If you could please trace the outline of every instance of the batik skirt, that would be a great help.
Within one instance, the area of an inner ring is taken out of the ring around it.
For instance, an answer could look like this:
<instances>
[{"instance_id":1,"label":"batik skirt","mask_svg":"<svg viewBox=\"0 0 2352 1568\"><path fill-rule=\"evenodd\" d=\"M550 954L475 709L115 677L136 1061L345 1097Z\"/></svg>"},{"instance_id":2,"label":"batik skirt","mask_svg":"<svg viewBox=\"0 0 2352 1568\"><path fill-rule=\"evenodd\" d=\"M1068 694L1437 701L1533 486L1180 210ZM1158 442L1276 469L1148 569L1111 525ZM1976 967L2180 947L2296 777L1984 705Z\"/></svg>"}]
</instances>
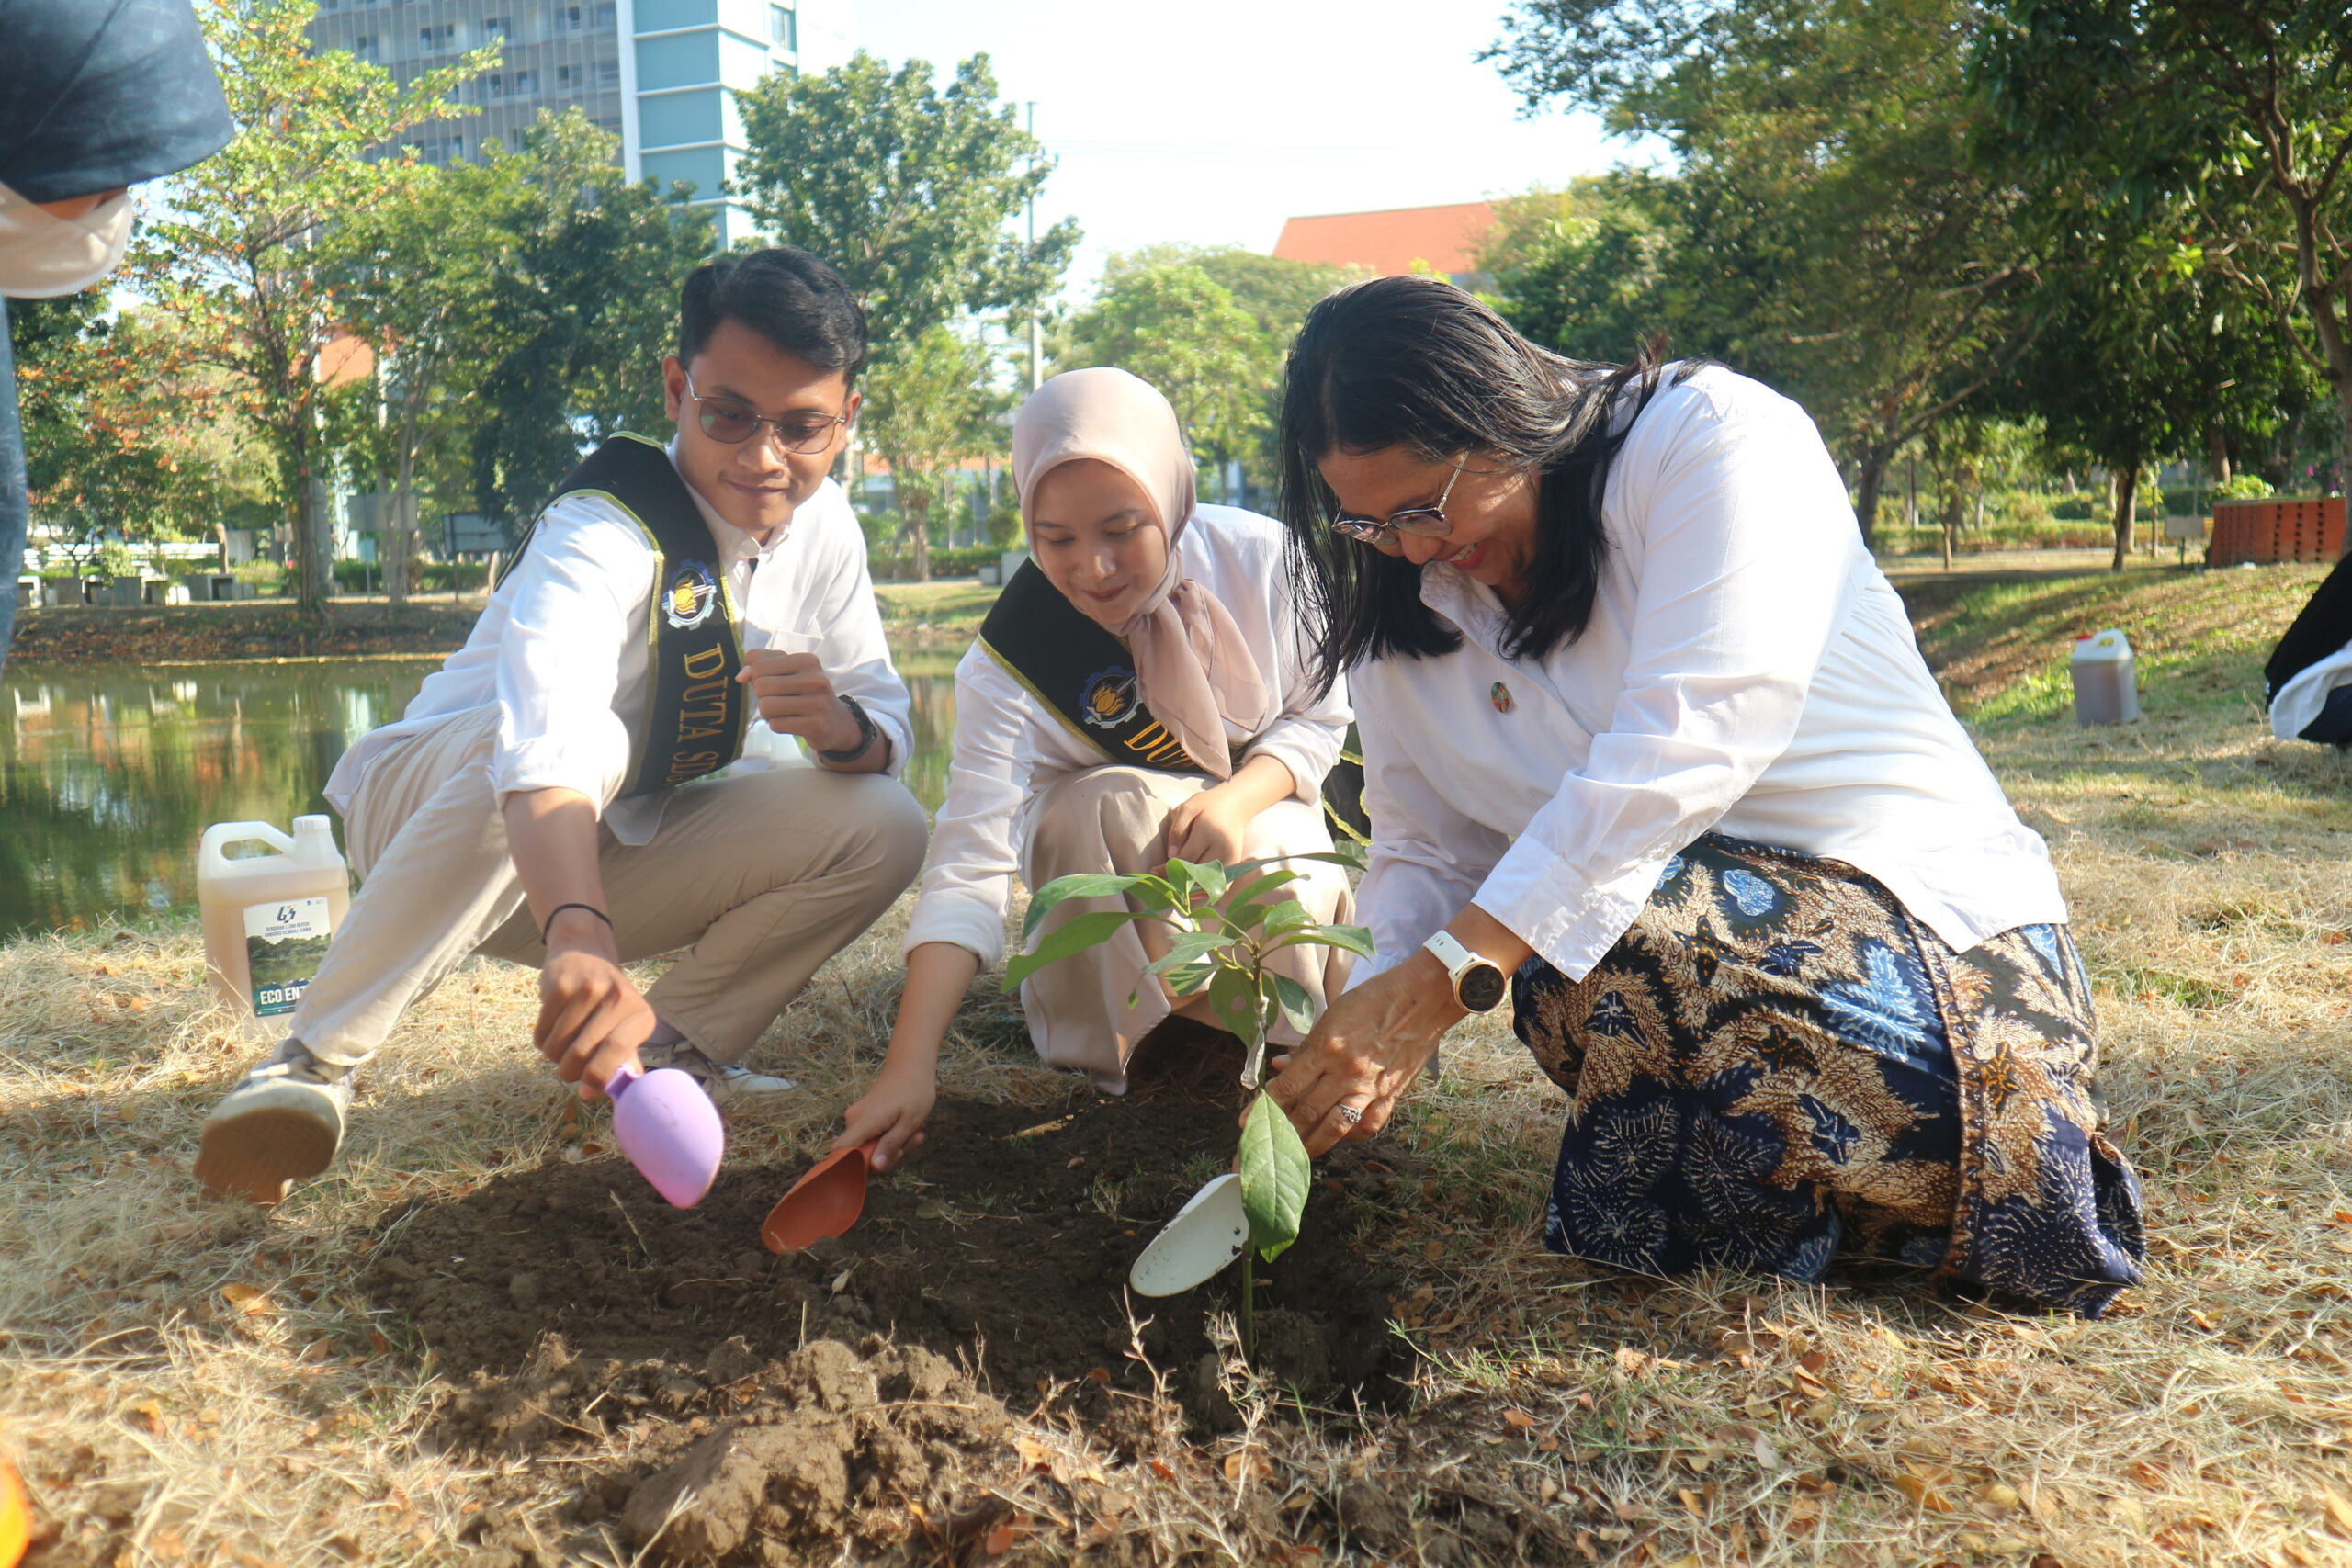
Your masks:
<instances>
[{"instance_id":1,"label":"batik skirt","mask_svg":"<svg viewBox=\"0 0 2352 1568\"><path fill-rule=\"evenodd\" d=\"M1668 863L1643 914L1592 972L1576 983L1534 958L1514 978L1515 1029L1544 1071L1572 1097L1545 1224L1553 1250L1656 1277L1721 1266L1816 1281L1840 1252L1928 1266L1939 1284L1966 1294L2012 1298L2094 1316L2138 1277L2144 1252L2136 1176L2107 1135L2091 1089L2096 1059L2092 1005L2080 958L2063 925L2021 926L1960 954L1911 917L1886 888L1850 865L1709 834Z\"/></svg>"}]
</instances>

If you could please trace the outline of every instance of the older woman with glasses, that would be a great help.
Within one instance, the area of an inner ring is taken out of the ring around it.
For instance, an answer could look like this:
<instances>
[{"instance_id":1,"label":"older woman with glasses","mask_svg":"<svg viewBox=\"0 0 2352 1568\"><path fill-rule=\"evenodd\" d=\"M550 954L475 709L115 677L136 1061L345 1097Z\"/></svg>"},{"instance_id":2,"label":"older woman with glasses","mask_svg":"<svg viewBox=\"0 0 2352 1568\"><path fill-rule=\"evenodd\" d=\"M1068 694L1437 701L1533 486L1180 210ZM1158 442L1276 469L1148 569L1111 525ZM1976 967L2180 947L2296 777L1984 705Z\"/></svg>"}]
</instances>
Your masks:
<instances>
[{"instance_id":1,"label":"older woman with glasses","mask_svg":"<svg viewBox=\"0 0 2352 1568\"><path fill-rule=\"evenodd\" d=\"M1034 559L1009 582L956 671L956 725L948 788L905 942L909 976L884 1066L865 1094L848 1108L838 1148L877 1139L876 1164L885 1168L919 1139L933 1103L941 1040L976 973L1001 956L1014 874L1034 889L1063 874L1157 871L1170 856L1221 863L1332 851L1319 799L1351 718L1339 683L1315 678L1277 523L1240 509L1196 503L1193 460L1171 407L1150 385L1122 370L1091 367L1052 378L1020 409L1012 429L1012 471ZM1032 1041L1046 1063L1087 1073L1105 1092L1124 1091L1129 1059L1148 1035L1203 1037L1215 1028L1204 996L1174 998L1146 965L1168 951L1162 929L1148 923L1046 967L1020 988ZM1300 863L1289 891L1318 923L1351 918L1347 877L1330 863ZM1346 955L1295 946L1273 961L1319 1009L1345 980ZM1119 904L1109 897L1068 899L1046 918L1037 940Z\"/></svg>"},{"instance_id":2,"label":"older woman with glasses","mask_svg":"<svg viewBox=\"0 0 2352 1568\"><path fill-rule=\"evenodd\" d=\"M2018 820L1922 663L1900 603L1861 544L1838 472L1802 409L1721 367L1578 364L1542 351L1464 292L1431 279L1392 276L1343 290L1315 308L1292 353L1282 415L1285 518L1326 679L1349 674L1363 739L1374 849L1358 895L1378 956L1290 1057L1272 1089L1316 1152L1379 1132L1452 1025L1511 998L1516 1032L1570 1100L1544 1230L1553 1249L1656 1277L1721 1265L1814 1280L1840 1251L1926 1266L1946 1286L2095 1314L2138 1276L2143 1249L2136 1181L2090 1093L2096 1055L2090 993L2044 844Z\"/></svg>"}]
</instances>

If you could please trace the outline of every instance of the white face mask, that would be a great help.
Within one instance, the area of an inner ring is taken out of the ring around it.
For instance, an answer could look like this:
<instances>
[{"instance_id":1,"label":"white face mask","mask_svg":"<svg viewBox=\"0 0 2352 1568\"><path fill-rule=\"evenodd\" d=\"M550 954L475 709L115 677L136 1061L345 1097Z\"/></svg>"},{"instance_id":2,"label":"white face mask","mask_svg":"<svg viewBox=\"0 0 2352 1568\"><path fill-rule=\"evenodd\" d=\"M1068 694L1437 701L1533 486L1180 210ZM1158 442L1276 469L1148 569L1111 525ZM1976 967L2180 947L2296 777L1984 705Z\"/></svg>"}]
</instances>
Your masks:
<instances>
[{"instance_id":1,"label":"white face mask","mask_svg":"<svg viewBox=\"0 0 2352 1568\"><path fill-rule=\"evenodd\" d=\"M51 298L74 294L108 275L122 259L132 227L133 206L128 194L118 194L76 219L60 219L0 186L0 294L22 298Z\"/></svg>"}]
</instances>

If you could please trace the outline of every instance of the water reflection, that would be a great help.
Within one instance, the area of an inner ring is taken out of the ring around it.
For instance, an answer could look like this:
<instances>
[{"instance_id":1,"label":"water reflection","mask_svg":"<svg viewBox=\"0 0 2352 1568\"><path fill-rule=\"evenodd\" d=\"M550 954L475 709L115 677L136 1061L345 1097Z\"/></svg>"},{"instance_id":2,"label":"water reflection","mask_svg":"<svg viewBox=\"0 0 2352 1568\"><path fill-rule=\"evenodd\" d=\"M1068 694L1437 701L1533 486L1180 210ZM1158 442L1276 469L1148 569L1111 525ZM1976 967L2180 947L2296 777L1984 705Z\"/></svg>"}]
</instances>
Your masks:
<instances>
[{"instance_id":1,"label":"water reflection","mask_svg":"<svg viewBox=\"0 0 2352 1568\"><path fill-rule=\"evenodd\" d=\"M45 668L11 661L0 684L0 937L32 931L83 929L113 919L193 909L198 837L210 822L257 819L286 826L295 815L327 810L318 791L347 744L399 714L435 663L430 660L352 660L273 664L250 661L144 669ZM943 797L954 705L951 655L911 654L902 665L912 696L918 743L905 777L928 810Z\"/></svg>"}]
</instances>

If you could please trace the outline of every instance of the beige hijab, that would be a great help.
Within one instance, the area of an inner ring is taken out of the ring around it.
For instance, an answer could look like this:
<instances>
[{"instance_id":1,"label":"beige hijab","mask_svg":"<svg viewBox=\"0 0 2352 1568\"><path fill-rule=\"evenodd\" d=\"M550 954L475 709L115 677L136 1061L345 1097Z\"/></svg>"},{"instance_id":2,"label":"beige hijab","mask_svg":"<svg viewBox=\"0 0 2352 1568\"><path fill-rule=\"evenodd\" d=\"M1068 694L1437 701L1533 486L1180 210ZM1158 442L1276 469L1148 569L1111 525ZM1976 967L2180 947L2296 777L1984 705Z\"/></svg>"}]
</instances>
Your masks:
<instances>
[{"instance_id":1,"label":"beige hijab","mask_svg":"<svg viewBox=\"0 0 2352 1568\"><path fill-rule=\"evenodd\" d=\"M1194 516L1196 496L1193 464L1171 407L1157 390L1129 372L1092 367L1053 377L1027 400L1016 416L1012 434L1013 475L1026 526L1038 482L1057 466L1080 458L1102 461L1127 474L1152 501L1167 546L1167 568L1135 617L1114 629L1131 647L1143 701L1199 765L1220 780L1230 777L1234 768L1222 720L1257 735L1273 716L1270 694L1232 615L1207 587L1184 576L1181 537Z\"/></svg>"}]
</instances>

